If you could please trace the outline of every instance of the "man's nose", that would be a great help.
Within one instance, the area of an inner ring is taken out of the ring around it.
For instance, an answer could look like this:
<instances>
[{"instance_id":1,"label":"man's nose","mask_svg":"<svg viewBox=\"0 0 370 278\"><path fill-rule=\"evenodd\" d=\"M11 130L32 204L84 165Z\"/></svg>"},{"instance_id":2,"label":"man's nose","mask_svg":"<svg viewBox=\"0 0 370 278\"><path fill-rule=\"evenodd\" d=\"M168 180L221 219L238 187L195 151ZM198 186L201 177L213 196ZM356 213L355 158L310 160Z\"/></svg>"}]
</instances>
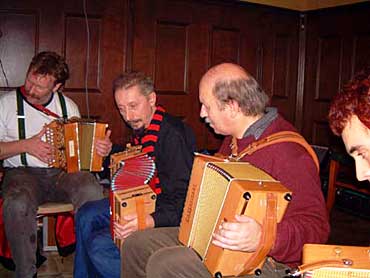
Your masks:
<instances>
[{"instance_id":1,"label":"man's nose","mask_svg":"<svg viewBox=\"0 0 370 278\"><path fill-rule=\"evenodd\" d=\"M207 114L205 110L204 105L202 105L200 111L200 117L202 118L206 118L207 116Z\"/></svg>"},{"instance_id":2,"label":"man's nose","mask_svg":"<svg viewBox=\"0 0 370 278\"><path fill-rule=\"evenodd\" d=\"M34 94L36 90L34 85L30 85L29 90L29 94L32 94L30 95Z\"/></svg>"},{"instance_id":3,"label":"man's nose","mask_svg":"<svg viewBox=\"0 0 370 278\"><path fill-rule=\"evenodd\" d=\"M369 180L370 178L370 161L364 159L360 161L356 160L356 176L359 181Z\"/></svg>"},{"instance_id":4,"label":"man's nose","mask_svg":"<svg viewBox=\"0 0 370 278\"><path fill-rule=\"evenodd\" d=\"M125 117L126 121L130 121L134 118L133 115L132 111L129 111L129 110L125 112Z\"/></svg>"}]
</instances>

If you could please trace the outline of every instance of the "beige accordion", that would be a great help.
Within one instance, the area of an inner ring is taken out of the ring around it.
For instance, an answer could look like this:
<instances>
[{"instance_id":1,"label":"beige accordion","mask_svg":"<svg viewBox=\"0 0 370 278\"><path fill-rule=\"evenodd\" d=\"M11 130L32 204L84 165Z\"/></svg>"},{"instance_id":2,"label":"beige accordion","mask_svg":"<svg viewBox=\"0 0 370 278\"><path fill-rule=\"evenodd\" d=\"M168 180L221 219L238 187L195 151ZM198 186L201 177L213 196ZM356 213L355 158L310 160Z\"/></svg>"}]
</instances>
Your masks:
<instances>
[{"instance_id":1,"label":"beige accordion","mask_svg":"<svg viewBox=\"0 0 370 278\"><path fill-rule=\"evenodd\" d=\"M263 171L245 162L232 162L214 157L197 154L195 158L180 227L179 240L186 246L193 248L201 258L205 265L214 277L236 276L254 273L260 274L262 265L275 240L277 223L281 221L291 197L291 192ZM250 216L260 223L262 227L261 244L255 252L243 252L224 249L211 244L213 234L222 221L233 221L235 214Z\"/></svg>"},{"instance_id":2,"label":"beige accordion","mask_svg":"<svg viewBox=\"0 0 370 278\"><path fill-rule=\"evenodd\" d=\"M141 230L146 228L146 215L153 213L155 211L156 195L148 184L155 172L155 164L151 157L144 153L141 153L141 146L132 147L130 145L126 151L111 155L111 190L110 194L111 216L111 232L114 241L119 249L122 243L121 240L116 237L113 230L113 221L117 222L121 224L125 224L123 216L136 213L138 218L138 229Z\"/></svg>"},{"instance_id":3,"label":"beige accordion","mask_svg":"<svg viewBox=\"0 0 370 278\"><path fill-rule=\"evenodd\" d=\"M303 256L302 258L303 264L295 270L293 270L291 276L295 277L299 276L309 278L363 278L370 278L370 247L332 245L316 244L305 244L303 248Z\"/></svg>"},{"instance_id":4,"label":"beige accordion","mask_svg":"<svg viewBox=\"0 0 370 278\"><path fill-rule=\"evenodd\" d=\"M54 157L53 161L50 161L49 166L63 169L69 173L75 172L83 170L90 171L101 171L103 158L96 153L95 144L96 139L104 139L108 125L103 123L91 122L78 119L65 122L61 120L56 120L46 125L46 141L54 146Z\"/></svg>"}]
</instances>

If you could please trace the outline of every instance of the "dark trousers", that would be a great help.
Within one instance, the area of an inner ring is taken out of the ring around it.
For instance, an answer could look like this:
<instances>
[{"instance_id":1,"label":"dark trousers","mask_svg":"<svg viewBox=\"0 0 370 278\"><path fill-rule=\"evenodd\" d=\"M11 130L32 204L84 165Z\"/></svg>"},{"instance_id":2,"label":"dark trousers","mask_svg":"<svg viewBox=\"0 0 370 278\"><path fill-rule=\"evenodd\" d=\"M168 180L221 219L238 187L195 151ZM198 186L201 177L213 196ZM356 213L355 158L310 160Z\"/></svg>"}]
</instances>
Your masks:
<instances>
[{"instance_id":1,"label":"dark trousers","mask_svg":"<svg viewBox=\"0 0 370 278\"><path fill-rule=\"evenodd\" d=\"M196 253L192 249L182 246L178 239L178 227L173 227L169 228L160 228L150 229L134 233L126 239L121 249L122 264L121 271L121 278L174 278L210 278L211 275L206 268ZM265 278L269 277L276 278L280 278L286 276L286 266L276 262L270 257L265 263L262 269L262 275L258 276ZM254 275L248 275L242 277L254 277Z\"/></svg>"},{"instance_id":2,"label":"dark trousers","mask_svg":"<svg viewBox=\"0 0 370 278\"><path fill-rule=\"evenodd\" d=\"M110 208L109 199L107 198L101 200L85 203L77 213L75 219L76 241L76 246L74 264L74 278L93 278L97 277L102 278L120 278L120 254L119 250L113 241L110 231Z\"/></svg>"},{"instance_id":3,"label":"dark trousers","mask_svg":"<svg viewBox=\"0 0 370 278\"><path fill-rule=\"evenodd\" d=\"M42 168L14 168L12 169L6 169L4 180L2 187L4 203L3 206L3 215L6 235L10 245L12 256L16 266L15 274L17 278L32 277L36 272L36 266L37 230L37 209L40 204L47 202L72 202L76 211L84 203L91 200L97 200L103 198L102 188L91 173L84 172L80 172L68 174L58 169Z\"/></svg>"}]
</instances>

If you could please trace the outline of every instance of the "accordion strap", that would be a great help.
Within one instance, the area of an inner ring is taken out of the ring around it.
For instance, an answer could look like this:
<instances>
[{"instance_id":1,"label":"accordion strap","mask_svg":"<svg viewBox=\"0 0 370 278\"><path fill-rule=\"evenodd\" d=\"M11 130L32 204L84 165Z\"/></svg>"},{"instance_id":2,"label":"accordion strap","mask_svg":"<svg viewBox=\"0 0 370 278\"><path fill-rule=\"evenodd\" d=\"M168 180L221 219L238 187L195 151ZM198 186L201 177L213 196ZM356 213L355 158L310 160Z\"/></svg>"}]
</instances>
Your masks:
<instances>
[{"instance_id":1,"label":"accordion strap","mask_svg":"<svg viewBox=\"0 0 370 278\"><path fill-rule=\"evenodd\" d=\"M138 230L144 230L146 227L146 216L145 209L144 196L137 196L139 197L135 198L136 208L138 223Z\"/></svg>"},{"instance_id":2,"label":"accordion strap","mask_svg":"<svg viewBox=\"0 0 370 278\"><path fill-rule=\"evenodd\" d=\"M269 136L254 142L250 144L242 151L234 157L233 156L232 160L238 161L246 155L250 155L259 150L263 148L274 144L287 142L291 142L296 143L302 146L309 153L313 160L319 172L319 162L317 156L312 148L302 136L296 132L290 131L282 131L273 134ZM234 136L233 139L232 146L236 146L236 140Z\"/></svg>"},{"instance_id":3,"label":"accordion strap","mask_svg":"<svg viewBox=\"0 0 370 278\"><path fill-rule=\"evenodd\" d=\"M337 259L339 260L324 260L311 263L304 264L292 270L290 274L287 276L294 277L299 277L304 273L309 271L313 271L324 267L332 267L343 268L347 268L351 266L349 262L349 260L343 259L345 260L341 260Z\"/></svg>"},{"instance_id":4,"label":"accordion strap","mask_svg":"<svg viewBox=\"0 0 370 278\"><path fill-rule=\"evenodd\" d=\"M262 229L261 239L258 247L256 251L254 252L252 257L244 264L242 272L237 275L238 276L248 274L252 270L257 268L265 258L272 247L274 243L276 238L277 224L277 197L276 193L270 193L272 192L266 194L266 213L263 224Z\"/></svg>"}]
</instances>

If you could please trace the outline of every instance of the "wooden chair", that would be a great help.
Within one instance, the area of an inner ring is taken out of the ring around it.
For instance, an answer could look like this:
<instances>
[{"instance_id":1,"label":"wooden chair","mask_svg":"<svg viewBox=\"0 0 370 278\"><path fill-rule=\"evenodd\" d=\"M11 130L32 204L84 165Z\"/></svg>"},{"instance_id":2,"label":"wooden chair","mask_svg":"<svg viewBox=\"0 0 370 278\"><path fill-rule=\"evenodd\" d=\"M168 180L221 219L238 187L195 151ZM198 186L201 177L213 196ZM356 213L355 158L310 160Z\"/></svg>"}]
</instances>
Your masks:
<instances>
[{"instance_id":1,"label":"wooden chair","mask_svg":"<svg viewBox=\"0 0 370 278\"><path fill-rule=\"evenodd\" d=\"M370 195L370 187L367 187L368 183L359 182L355 176L355 166L352 160L348 155L340 153L333 152L330 159L329 174L328 188L326 204L329 215L335 202L335 198L338 186L340 187L363 193Z\"/></svg>"},{"instance_id":2,"label":"wooden chair","mask_svg":"<svg viewBox=\"0 0 370 278\"><path fill-rule=\"evenodd\" d=\"M42 231L43 251L57 251L56 243L55 238L55 216L61 213L65 213L72 212L74 208L71 203L63 203L50 202L42 204L38 207L37 218L40 219L42 218L42 223L39 225L42 226Z\"/></svg>"}]
</instances>

